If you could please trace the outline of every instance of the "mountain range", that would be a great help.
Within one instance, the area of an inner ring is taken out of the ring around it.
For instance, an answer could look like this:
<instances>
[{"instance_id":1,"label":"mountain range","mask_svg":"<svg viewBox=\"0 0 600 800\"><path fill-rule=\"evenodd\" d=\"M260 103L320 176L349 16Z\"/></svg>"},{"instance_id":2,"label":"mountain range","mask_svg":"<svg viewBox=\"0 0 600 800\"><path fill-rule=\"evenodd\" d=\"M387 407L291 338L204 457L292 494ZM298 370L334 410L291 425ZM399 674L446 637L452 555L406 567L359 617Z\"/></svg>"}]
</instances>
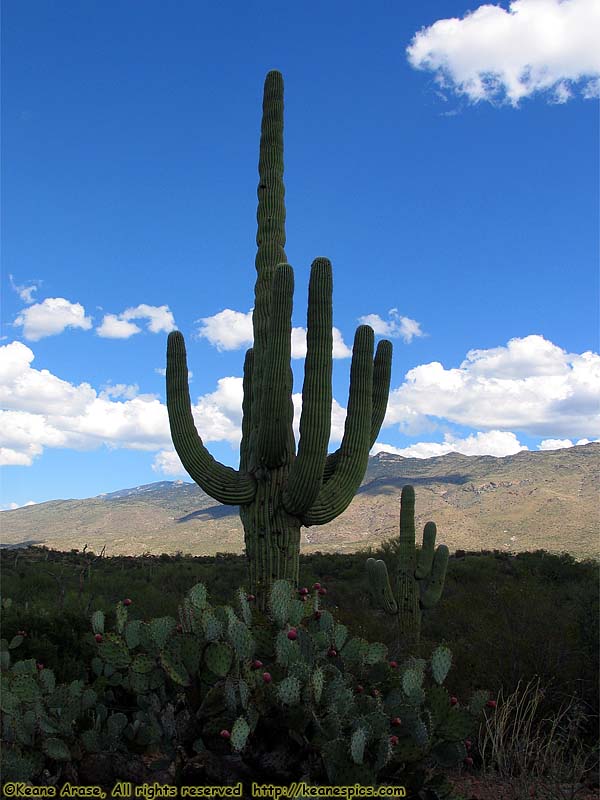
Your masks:
<instances>
[{"instance_id":1,"label":"mountain range","mask_svg":"<svg viewBox=\"0 0 600 800\"><path fill-rule=\"evenodd\" d=\"M400 491L406 483L415 486L418 541L425 521L436 521L439 542L454 550L500 549L513 552L540 549L571 554L578 558L600 556L600 442L550 451L524 451L505 457L467 456L456 453L425 459L408 458L383 452L371 457L363 482L348 509L330 524L302 529L301 552L353 552L398 535ZM85 546L97 553L105 546L106 555L179 552L200 555L244 551L243 531L237 507L223 506L208 496L195 484L178 480L158 482L84 499L55 500L0 513L2 547L37 543L62 551Z\"/></svg>"}]
</instances>

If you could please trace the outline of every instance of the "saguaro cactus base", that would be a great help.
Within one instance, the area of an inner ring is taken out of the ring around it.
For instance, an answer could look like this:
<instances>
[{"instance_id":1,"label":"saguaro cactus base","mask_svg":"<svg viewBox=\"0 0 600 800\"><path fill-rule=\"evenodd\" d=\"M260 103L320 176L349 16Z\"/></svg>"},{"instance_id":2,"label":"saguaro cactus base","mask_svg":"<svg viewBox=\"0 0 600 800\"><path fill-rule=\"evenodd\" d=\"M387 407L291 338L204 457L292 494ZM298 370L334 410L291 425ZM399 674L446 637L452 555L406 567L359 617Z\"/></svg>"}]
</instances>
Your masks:
<instances>
[{"instance_id":1,"label":"saguaro cactus base","mask_svg":"<svg viewBox=\"0 0 600 800\"><path fill-rule=\"evenodd\" d=\"M399 646L410 649L418 646L420 641L422 610L432 608L440 599L443 589L450 551L445 545L439 545L435 550L436 526L430 521L424 527L422 548L418 554L415 545L415 523L414 519L415 499L414 487L407 485L401 491L400 512L399 553L397 569L396 593L392 588L386 564L383 560L367 559L366 565L371 594L375 604L397 619Z\"/></svg>"},{"instance_id":2,"label":"saguaro cactus base","mask_svg":"<svg viewBox=\"0 0 600 800\"><path fill-rule=\"evenodd\" d=\"M185 344L181 332L170 333L167 348L167 403L173 444L187 472L206 492L222 503L239 505L249 563L251 593L256 595L259 606L264 609L273 581L286 578L297 586L301 526L325 524L346 510L361 482L367 466L369 452L376 439L386 411L390 380L392 347L389 341L380 341L374 355L374 332L366 325L356 330L350 372L350 385L345 428L340 448L328 455L332 398L332 269L327 258L316 258L311 267L308 302L307 341L298 452L293 432L291 349L291 323L294 276L285 254L285 216L283 173L283 79L278 71L270 71L265 79L259 162L255 299L253 315L253 347L247 351L244 366L240 465L238 471L220 464L210 455L196 429L191 411Z\"/></svg>"}]
</instances>

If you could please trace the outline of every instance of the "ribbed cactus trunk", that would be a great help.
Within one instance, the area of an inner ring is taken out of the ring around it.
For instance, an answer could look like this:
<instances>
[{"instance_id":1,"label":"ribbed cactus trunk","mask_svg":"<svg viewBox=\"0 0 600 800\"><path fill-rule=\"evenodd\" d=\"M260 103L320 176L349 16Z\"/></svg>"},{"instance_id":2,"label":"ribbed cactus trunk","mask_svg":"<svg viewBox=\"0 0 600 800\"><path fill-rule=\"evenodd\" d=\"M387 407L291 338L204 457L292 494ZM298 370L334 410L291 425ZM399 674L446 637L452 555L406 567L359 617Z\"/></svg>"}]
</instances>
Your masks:
<instances>
[{"instance_id":1,"label":"ribbed cactus trunk","mask_svg":"<svg viewBox=\"0 0 600 800\"><path fill-rule=\"evenodd\" d=\"M253 503L240 507L240 515L244 528L246 551L249 564L250 586L259 599L259 604L263 606L272 582L279 578L289 579L294 585L298 584L299 570L300 532L301 524L299 519L287 513L280 501L288 473L287 467L281 467L271 471L268 478L258 481L256 496Z\"/></svg>"},{"instance_id":2,"label":"ribbed cactus trunk","mask_svg":"<svg viewBox=\"0 0 600 800\"><path fill-rule=\"evenodd\" d=\"M417 560L415 544L414 493L412 497L412 504L405 494L401 505L400 528L404 533L400 538L399 544L397 578L398 591L397 596L398 612L398 637L400 646L410 649L420 643L421 616L419 584L415 579Z\"/></svg>"},{"instance_id":3,"label":"ribbed cactus trunk","mask_svg":"<svg viewBox=\"0 0 600 800\"><path fill-rule=\"evenodd\" d=\"M256 481L256 493L252 503L240 507L252 590L263 606L272 580L285 577L297 585L298 579L301 520L287 513L282 503L282 495L288 480L289 465L295 457L295 443L292 426L293 420L291 353L291 323L293 288L293 271L286 263L285 209L283 175L283 82L279 73L270 73L265 82L260 147L257 222L257 241L255 297L253 316L253 348L247 352L244 373L243 436L240 451L240 469L252 474Z\"/></svg>"},{"instance_id":4,"label":"ribbed cactus trunk","mask_svg":"<svg viewBox=\"0 0 600 800\"><path fill-rule=\"evenodd\" d=\"M179 332L170 333L167 351L167 402L173 443L182 462L191 477L211 496L223 503L239 504L249 567L251 592L257 596L259 606L264 608L273 581L282 578L298 583L301 526L325 524L343 512L350 503L366 469L369 453L385 416L391 371L391 343L381 341L373 358L374 333L367 325L356 329L350 375L350 387L344 436L339 450L327 456L331 419L332 389L332 266L326 258L318 258L312 263L308 295L307 341L298 452L296 456L293 421L291 353L292 303L295 277L285 255L285 215L283 173L283 78L278 71L268 73L264 89L259 165L255 299L253 315L253 347L246 353L243 384L242 431L239 471L218 464L205 448L195 428L191 411L184 340Z\"/></svg>"}]
</instances>

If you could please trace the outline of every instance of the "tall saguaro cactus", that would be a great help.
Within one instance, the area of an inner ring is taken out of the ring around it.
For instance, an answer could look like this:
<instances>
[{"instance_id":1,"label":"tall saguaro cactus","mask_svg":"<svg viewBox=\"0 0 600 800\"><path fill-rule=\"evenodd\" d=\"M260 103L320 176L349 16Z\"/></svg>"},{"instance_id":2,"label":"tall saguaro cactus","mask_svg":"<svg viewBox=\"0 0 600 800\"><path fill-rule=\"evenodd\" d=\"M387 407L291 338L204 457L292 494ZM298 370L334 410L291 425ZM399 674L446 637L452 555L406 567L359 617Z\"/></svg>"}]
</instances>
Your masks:
<instances>
[{"instance_id":1,"label":"tall saguaro cactus","mask_svg":"<svg viewBox=\"0 0 600 800\"><path fill-rule=\"evenodd\" d=\"M417 558L415 543L415 523L414 519L415 497L414 487L409 485L402 487L401 498L397 574L397 596L393 592L385 561L368 558L366 564L370 589L375 603L389 614L396 617L398 624L399 644L408 646L420 644L421 612L436 605L442 594L450 551L445 545L439 545L435 550L436 526L432 521L425 524L423 535L423 545Z\"/></svg>"},{"instance_id":2,"label":"tall saguaro cactus","mask_svg":"<svg viewBox=\"0 0 600 800\"><path fill-rule=\"evenodd\" d=\"M239 471L222 465L209 454L195 428L191 410L184 338L178 331L169 334L167 350L167 402L172 440L185 469L204 491L221 503L239 505L249 563L251 591L256 594L263 608L273 580L285 578L297 584L301 526L325 524L341 514L351 502L367 467L369 451L376 439L386 411L391 369L391 342L381 341L373 358L374 332L366 325L356 330L350 373L350 387L344 435L339 449L328 456L332 398L332 266L326 258L316 258L311 267L308 297L307 342L298 449L297 455L292 425L293 419L291 353L291 322L294 281L292 267L286 263L283 169L283 80L280 72L270 71L265 79L259 165L255 301L253 315L254 346L247 351L244 365L242 434Z\"/></svg>"}]
</instances>

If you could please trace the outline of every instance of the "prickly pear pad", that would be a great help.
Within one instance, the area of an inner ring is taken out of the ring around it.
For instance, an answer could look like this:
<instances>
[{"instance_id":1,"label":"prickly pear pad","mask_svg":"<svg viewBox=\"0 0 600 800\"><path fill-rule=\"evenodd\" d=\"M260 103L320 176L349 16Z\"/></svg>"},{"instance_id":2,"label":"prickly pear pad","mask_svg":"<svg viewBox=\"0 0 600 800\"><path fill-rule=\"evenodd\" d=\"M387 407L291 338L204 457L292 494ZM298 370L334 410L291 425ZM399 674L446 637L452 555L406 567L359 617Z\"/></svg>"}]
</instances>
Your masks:
<instances>
[{"instance_id":1,"label":"prickly pear pad","mask_svg":"<svg viewBox=\"0 0 600 800\"><path fill-rule=\"evenodd\" d=\"M103 634L104 632L105 616L103 611L99 610L93 613L91 619L92 626L92 630L94 634Z\"/></svg>"},{"instance_id":2,"label":"prickly pear pad","mask_svg":"<svg viewBox=\"0 0 600 800\"><path fill-rule=\"evenodd\" d=\"M367 731L361 727L356 729L352 735L350 745L350 754L355 764L362 764L364 756L365 747L367 739Z\"/></svg>"},{"instance_id":3,"label":"prickly pear pad","mask_svg":"<svg viewBox=\"0 0 600 800\"><path fill-rule=\"evenodd\" d=\"M444 682L450 670L452 663L452 652L446 647L442 646L438 646L431 656L431 663L432 673L435 681L440 685Z\"/></svg>"},{"instance_id":4,"label":"prickly pear pad","mask_svg":"<svg viewBox=\"0 0 600 800\"><path fill-rule=\"evenodd\" d=\"M241 659L247 659L252 657L256 645L248 627L242 622L236 618L235 620L231 621L228 632L228 636L234 647L237 657Z\"/></svg>"},{"instance_id":5,"label":"prickly pear pad","mask_svg":"<svg viewBox=\"0 0 600 800\"><path fill-rule=\"evenodd\" d=\"M225 677L229 671L232 663L234 654L230 646L221 642L210 642L204 653L204 661L207 667L216 675L221 677Z\"/></svg>"},{"instance_id":6,"label":"prickly pear pad","mask_svg":"<svg viewBox=\"0 0 600 800\"><path fill-rule=\"evenodd\" d=\"M98 655L106 662L117 669L124 668L130 664L131 660L131 656L126 643L122 637L113 633L105 633L102 641L98 647Z\"/></svg>"},{"instance_id":7,"label":"prickly pear pad","mask_svg":"<svg viewBox=\"0 0 600 800\"><path fill-rule=\"evenodd\" d=\"M244 748L250 731L250 726L244 717L240 717L236 719L231 732L231 745L234 750L238 752Z\"/></svg>"},{"instance_id":8,"label":"prickly pear pad","mask_svg":"<svg viewBox=\"0 0 600 800\"><path fill-rule=\"evenodd\" d=\"M195 610L202 611L207 604L207 589L203 583L199 582L189 589L187 594L187 598Z\"/></svg>"},{"instance_id":9,"label":"prickly pear pad","mask_svg":"<svg viewBox=\"0 0 600 800\"><path fill-rule=\"evenodd\" d=\"M275 622L279 627L283 627L289 620L289 614L292 601L291 594L292 590L288 581L284 580L276 580L272 586L269 601L269 607L273 618Z\"/></svg>"}]
</instances>

